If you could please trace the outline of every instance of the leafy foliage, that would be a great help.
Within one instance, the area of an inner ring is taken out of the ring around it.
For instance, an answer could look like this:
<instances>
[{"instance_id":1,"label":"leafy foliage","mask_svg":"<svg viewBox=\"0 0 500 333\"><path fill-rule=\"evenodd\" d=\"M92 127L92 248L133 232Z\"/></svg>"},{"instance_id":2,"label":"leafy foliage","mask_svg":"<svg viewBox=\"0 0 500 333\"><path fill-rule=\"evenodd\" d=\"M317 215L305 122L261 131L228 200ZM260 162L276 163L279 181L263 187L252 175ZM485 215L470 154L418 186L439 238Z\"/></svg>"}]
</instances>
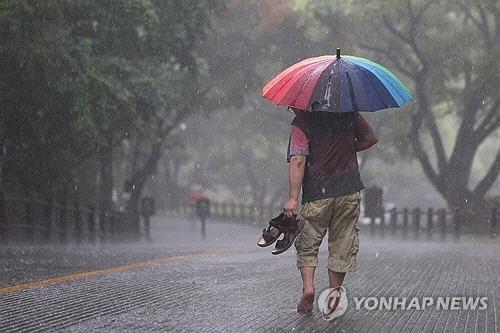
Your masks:
<instances>
[{"instance_id":1,"label":"leafy foliage","mask_svg":"<svg viewBox=\"0 0 500 333\"><path fill-rule=\"evenodd\" d=\"M199 61L193 51L198 39L206 33L212 12L222 9L220 1L149 1L115 0L95 1L50 0L46 1L5 1L0 6L0 86L2 90L0 102L3 106L0 128L0 139L7 147L8 153L2 160L4 187L11 191L33 190L46 195L76 199L78 193L86 195L83 199L90 200L102 180L104 169L112 176L112 165L102 165L111 163L125 140L135 137L140 141L158 141L158 120L172 127L177 118L171 110L181 103L178 91L173 86L183 80L186 85L186 77L198 77ZM101 159L103 152L110 156ZM77 191L79 185L87 188Z\"/></svg>"},{"instance_id":2,"label":"leafy foliage","mask_svg":"<svg viewBox=\"0 0 500 333\"><path fill-rule=\"evenodd\" d=\"M499 73L499 1L424 0L390 1L249 0L214 1L108 0L49 0L43 1L0 1L0 143L7 146L7 154L1 158L2 186L12 193L30 190L52 197L91 201L99 191L103 201L110 198L112 186L119 187L128 179L137 188L132 197L137 201L158 169L165 178L165 183L177 194L193 185L214 190L228 198L275 203L286 194L286 167L284 155L291 116L260 98L261 87L284 68L306 57L333 53L338 46L342 52L372 59L392 70L410 87L416 102L399 112L382 112L366 116L383 138L376 163L367 163L375 156L370 152L362 154L363 173L376 175L381 159L394 164L411 157L418 162L427 178L451 205L475 198L480 201L499 177L500 154L492 142L500 125L499 101L496 87ZM408 178L407 172L399 172L400 178Z\"/></svg>"}]
</instances>

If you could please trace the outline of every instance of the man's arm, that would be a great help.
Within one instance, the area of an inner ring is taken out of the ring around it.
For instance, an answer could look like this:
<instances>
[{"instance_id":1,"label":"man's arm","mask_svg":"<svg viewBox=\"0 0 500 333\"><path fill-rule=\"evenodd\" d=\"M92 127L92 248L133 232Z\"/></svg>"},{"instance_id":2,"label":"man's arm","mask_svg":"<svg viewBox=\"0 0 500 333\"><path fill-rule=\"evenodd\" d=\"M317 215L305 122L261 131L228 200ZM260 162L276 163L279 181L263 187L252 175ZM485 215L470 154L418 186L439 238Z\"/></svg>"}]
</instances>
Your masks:
<instances>
[{"instance_id":1,"label":"man's arm","mask_svg":"<svg viewBox=\"0 0 500 333\"><path fill-rule=\"evenodd\" d=\"M285 204L283 208L284 213L287 217L291 217L297 214L298 199L302 185L305 170L306 160L306 156L302 155L295 155L291 157L289 165L289 195L288 200Z\"/></svg>"},{"instance_id":2,"label":"man's arm","mask_svg":"<svg viewBox=\"0 0 500 333\"><path fill-rule=\"evenodd\" d=\"M372 130L371 133L361 140L357 140L355 141L355 145L356 151L362 151L367 149L378 143L378 137L375 131Z\"/></svg>"}]
</instances>

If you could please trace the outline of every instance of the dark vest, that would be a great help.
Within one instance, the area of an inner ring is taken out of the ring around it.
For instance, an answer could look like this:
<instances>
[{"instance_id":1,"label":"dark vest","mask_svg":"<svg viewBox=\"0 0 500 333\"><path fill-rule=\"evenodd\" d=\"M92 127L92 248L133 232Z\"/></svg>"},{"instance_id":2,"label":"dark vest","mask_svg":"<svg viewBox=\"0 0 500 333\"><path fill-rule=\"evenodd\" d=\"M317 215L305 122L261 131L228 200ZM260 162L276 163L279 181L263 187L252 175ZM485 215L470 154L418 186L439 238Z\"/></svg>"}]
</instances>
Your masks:
<instances>
[{"instance_id":1,"label":"dark vest","mask_svg":"<svg viewBox=\"0 0 500 333\"><path fill-rule=\"evenodd\" d=\"M303 112L293 120L292 124L302 130L309 140L309 149L302 188L302 203L326 198L330 198L362 190L364 186L360 176L355 148L354 127L354 113L350 112L343 113L321 112Z\"/></svg>"}]
</instances>

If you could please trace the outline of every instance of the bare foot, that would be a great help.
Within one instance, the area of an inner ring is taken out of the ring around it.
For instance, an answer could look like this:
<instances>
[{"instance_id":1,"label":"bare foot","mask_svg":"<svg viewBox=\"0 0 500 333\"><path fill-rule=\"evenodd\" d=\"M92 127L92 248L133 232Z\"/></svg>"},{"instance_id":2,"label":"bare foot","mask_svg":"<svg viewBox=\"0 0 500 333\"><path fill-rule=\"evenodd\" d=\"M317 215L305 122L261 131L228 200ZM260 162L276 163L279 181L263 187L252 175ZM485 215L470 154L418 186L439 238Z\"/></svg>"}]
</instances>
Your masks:
<instances>
[{"instance_id":1,"label":"bare foot","mask_svg":"<svg viewBox=\"0 0 500 333\"><path fill-rule=\"evenodd\" d=\"M314 292L314 289L310 290L304 290L301 298L297 306L297 312L311 312L313 309L315 291Z\"/></svg>"}]
</instances>

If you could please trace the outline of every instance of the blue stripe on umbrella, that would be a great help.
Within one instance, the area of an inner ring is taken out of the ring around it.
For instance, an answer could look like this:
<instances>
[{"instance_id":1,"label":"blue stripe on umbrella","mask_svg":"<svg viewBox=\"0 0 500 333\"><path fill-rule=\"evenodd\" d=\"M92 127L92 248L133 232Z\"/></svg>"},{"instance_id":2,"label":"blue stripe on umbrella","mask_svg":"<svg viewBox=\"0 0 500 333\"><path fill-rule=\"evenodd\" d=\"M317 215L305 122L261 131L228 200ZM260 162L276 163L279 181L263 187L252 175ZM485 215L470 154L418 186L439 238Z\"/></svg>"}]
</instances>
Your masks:
<instances>
[{"instance_id":1,"label":"blue stripe on umbrella","mask_svg":"<svg viewBox=\"0 0 500 333\"><path fill-rule=\"evenodd\" d=\"M407 92L401 85L399 82L395 81L393 77L383 70L382 69L367 62L357 60L357 59L349 57L348 61L358 65L366 69L375 75L384 85L396 102L398 107L412 100L411 96Z\"/></svg>"},{"instance_id":2,"label":"blue stripe on umbrella","mask_svg":"<svg viewBox=\"0 0 500 333\"><path fill-rule=\"evenodd\" d=\"M342 112L361 111L371 111L400 106L394 98L387 86L373 72L363 66L360 66L356 63L352 63L349 61L341 61L340 78L340 80L346 84L341 84L341 93L340 108Z\"/></svg>"}]
</instances>

